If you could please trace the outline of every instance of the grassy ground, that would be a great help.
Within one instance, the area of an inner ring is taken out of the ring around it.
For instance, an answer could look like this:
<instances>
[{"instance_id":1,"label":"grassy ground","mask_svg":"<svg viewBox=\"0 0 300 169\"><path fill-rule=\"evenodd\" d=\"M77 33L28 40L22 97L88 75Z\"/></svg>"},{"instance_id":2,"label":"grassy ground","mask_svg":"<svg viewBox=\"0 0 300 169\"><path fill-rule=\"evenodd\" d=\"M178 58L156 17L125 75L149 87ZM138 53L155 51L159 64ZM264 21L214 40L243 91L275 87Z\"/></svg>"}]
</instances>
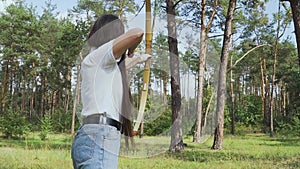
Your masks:
<instances>
[{"instance_id":1,"label":"grassy ground","mask_svg":"<svg viewBox=\"0 0 300 169\"><path fill-rule=\"evenodd\" d=\"M170 154L164 153L157 156L146 158L133 158L119 157L119 169L139 169L143 168L156 169L198 169L207 168L211 169L248 168L262 169L285 168L300 168L300 138L291 138L279 137L271 138L265 135L260 135L232 136L225 136L223 150L219 151L210 150L212 143L212 138L202 144L191 143L191 138L186 138L185 141L188 145L183 153ZM26 140L10 140L0 139L0 169L68 169L72 168L70 154L70 148L72 137L65 135L51 135L47 141L40 141L37 135L33 133L28 136Z\"/></svg>"}]
</instances>

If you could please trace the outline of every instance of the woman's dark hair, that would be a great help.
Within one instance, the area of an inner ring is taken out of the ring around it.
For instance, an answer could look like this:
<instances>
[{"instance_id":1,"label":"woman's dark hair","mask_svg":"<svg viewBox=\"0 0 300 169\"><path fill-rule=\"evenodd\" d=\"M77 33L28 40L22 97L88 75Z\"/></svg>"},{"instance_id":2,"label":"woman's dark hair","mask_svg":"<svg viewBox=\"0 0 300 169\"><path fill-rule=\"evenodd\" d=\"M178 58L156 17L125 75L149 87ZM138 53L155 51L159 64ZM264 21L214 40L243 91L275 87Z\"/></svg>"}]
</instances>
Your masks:
<instances>
[{"instance_id":1,"label":"woman's dark hair","mask_svg":"<svg viewBox=\"0 0 300 169\"><path fill-rule=\"evenodd\" d=\"M119 36L124 33L124 25L122 21L116 16L112 14L106 14L101 16L95 21L95 22L88 36L88 43L89 45L94 47L98 47L108 42L113 39L117 38Z\"/></svg>"},{"instance_id":2,"label":"woman's dark hair","mask_svg":"<svg viewBox=\"0 0 300 169\"><path fill-rule=\"evenodd\" d=\"M98 47L116 38L124 33L124 25L122 21L116 16L111 14L104 14L96 20L88 36L88 43L89 45L94 47ZM131 94L127 79L127 74L124 59L125 61L125 52L118 63L118 65L122 75L123 97L122 104L122 108L120 113L120 120L123 124L122 131L125 136L132 136L131 131L132 133L131 119L130 121L131 115Z\"/></svg>"}]
</instances>

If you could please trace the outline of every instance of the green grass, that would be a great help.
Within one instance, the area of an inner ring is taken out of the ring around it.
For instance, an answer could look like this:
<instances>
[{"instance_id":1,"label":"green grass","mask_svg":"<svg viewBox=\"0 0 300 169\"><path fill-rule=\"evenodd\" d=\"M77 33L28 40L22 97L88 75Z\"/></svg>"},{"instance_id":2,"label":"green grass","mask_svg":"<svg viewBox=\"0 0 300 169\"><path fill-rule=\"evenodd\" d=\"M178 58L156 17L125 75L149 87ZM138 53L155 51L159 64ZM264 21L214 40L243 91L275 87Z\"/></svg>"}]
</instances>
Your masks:
<instances>
[{"instance_id":1,"label":"green grass","mask_svg":"<svg viewBox=\"0 0 300 169\"><path fill-rule=\"evenodd\" d=\"M156 156L145 158L130 158L122 156L119 159L119 169L139 169L143 168L156 169L199 169L206 168L210 169L249 168L257 169L290 168L300 168L300 137L291 138L279 137L271 138L266 135L258 134L257 135L235 136L226 136L224 140L223 150L216 151L210 149L212 142L212 138L208 139L205 143L201 144L192 143L190 138L186 138L185 141L188 145L183 153L170 154L166 152ZM28 136L26 140L10 140L0 139L0 169L61 169L67 169L72 168L72 164L70 154L70 149L72 137L68 135L50 135L48 140L44 141L40 141L37 133L33 133Z\"/></svg>"}]
</instances>

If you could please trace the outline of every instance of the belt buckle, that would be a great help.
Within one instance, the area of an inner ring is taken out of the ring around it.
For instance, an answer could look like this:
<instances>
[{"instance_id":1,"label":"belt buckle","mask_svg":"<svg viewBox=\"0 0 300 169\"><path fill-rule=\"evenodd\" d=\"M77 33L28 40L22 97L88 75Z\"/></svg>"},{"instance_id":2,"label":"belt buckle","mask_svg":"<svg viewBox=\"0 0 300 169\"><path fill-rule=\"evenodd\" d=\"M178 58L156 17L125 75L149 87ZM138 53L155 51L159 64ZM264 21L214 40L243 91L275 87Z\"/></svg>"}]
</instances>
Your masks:
<instances>
[{"instance_id":1,"label":"belt buckle","mask_svg":"<svg viewBox=\"0 0 300 169\"><path fill-rule=\"evenodd\" d=\"M105 112L101 114L100 115L99 120L99 124L106 124L106 112Z\"/></svg>"}]
</instances>

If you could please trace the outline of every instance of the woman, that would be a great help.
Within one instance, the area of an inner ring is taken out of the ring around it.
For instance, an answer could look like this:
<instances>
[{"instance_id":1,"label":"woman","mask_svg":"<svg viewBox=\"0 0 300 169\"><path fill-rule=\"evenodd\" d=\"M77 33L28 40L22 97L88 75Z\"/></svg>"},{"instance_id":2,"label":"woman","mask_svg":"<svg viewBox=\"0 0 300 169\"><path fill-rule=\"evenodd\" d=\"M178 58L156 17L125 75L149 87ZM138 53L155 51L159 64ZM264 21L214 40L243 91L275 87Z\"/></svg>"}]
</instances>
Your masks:
<instances>
[{"instance_id":1,"label":"woman","mask_svg":"<svg viewBox=\"0 0 300 169\"><path fill-rule=\"evenodd\" d=\"M94 24L89 35L88 43L92 48L90 52L83 61L81 71L82 75L81 92L83 108L81 115L83 124L78 130L72 146L72 158L74 168L109 169L117 168L118 164L118 157L120 146L121 132L130 137L131 125L129 118L130 116L130 95L126 77L125 59L126 55L131 58L135 49L141 41L144 33L142 29L136 28L124 33L124 26L121 20L115 15L108 14L100 17Z\"/></svg>"}]
</instances>

